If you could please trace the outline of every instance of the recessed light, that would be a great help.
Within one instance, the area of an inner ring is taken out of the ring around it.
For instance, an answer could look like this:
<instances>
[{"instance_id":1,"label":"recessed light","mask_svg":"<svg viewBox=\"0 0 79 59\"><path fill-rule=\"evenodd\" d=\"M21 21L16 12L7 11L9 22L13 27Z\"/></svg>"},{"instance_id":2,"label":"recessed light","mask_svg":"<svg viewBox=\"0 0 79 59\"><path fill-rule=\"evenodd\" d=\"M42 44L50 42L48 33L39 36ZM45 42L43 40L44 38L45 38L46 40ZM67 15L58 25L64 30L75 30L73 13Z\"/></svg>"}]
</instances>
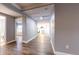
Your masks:
<instances>
[{"instance_id":1,"label":"recessed light","mask_svg":"<svg viewBox=\"0 0 79 59\"><path fill-rule=\"evenodd\" d=\"M43 20L43 17L40 17L40 20Z\"/></svg>"}]
</instances>

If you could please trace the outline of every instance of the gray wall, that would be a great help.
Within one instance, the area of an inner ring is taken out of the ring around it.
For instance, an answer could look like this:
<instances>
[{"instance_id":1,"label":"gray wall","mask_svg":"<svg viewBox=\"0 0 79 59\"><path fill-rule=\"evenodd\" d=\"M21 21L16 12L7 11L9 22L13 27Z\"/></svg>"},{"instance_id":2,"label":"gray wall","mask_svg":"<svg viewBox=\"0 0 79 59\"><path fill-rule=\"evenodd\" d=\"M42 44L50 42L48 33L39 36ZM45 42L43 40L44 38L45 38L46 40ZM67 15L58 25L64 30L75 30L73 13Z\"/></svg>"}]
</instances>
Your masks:
<instances>
[{"instance_id":1,"label":"gray wall","mask_svg":"<svg viewBox=\"0 0 79 59\"><path fill-rule=\"evenodd\" d=\"M15 40L15 22L14 17L13 17L6 15L7 19L6 20L6 38L7 42L9 42L13 40Z\"/></svg>"},{"instance_id":2,"label":"gray wall","mask_svg":"<svg viewBox=\"0 0 79 59\"><path fill-rule=\"evenodd\" d=\"M23 41L26 41L27 40L26 37L27 36L26 31L26 17L27 16L23 17Z\"/></svg>"},{"instance_id":3,"label":"gray wall","mask_svg":"<svg viewBox=\"0 0 79 59\"><path fill-rule=\"evenodd\" d=\"M79 4L56 4L55 9L56 14L55 17L56 18L55 21L56 21L55 26L55 50L57 51L64 52L72 54L79 54Z\"/></svg>"},{"instance_id":4,"label":"gray wall","mask_svg":"<svg viewBox=\"0 0 79 59\"><path fill-rule=\"evenodd\" d=\"M36 35L37 35L37 27L35 21L34 21L31 19L27 17L26 16L26 20L25 18L23 22L24 28L23 26L24 30L24 40L22 41L27 41L31 39Z\"/></svg>"}]
</instances>

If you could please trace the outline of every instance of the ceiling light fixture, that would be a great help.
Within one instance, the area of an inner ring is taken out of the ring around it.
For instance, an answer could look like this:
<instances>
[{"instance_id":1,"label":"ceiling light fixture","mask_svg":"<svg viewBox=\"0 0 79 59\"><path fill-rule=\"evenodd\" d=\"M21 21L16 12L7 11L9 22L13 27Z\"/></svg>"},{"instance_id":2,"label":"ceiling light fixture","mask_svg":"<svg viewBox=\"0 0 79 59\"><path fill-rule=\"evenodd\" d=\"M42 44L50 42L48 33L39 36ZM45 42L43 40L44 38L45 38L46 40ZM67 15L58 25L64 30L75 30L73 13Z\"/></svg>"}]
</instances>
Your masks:
<instances>
[{"instance_id":1,"label":"ceiling light fixture","mask_svg":"<svg viewBox=\"0 0 79 59\"><path fill-rule=\"evenodd\" d=\"M43 20L43 17L40 17L40 20Z\"/></svg>"}]
</instances>

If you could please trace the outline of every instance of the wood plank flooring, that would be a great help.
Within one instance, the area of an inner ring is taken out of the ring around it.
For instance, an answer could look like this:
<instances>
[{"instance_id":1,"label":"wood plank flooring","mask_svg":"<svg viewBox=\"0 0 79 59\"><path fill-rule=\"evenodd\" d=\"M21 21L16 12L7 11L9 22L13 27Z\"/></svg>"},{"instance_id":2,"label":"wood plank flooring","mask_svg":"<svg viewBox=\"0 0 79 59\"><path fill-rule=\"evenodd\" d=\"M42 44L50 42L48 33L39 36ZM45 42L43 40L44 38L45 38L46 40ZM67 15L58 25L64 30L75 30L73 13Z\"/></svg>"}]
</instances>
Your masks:
<instances>
[{"instance_id":1,"label":"wood plank flooring","mask_svg":"<svg viewBox=\"0 0 79 59\"><path fill-rule=\"evenodd\" d=\"M28 43L27 44L23 43L19 42L21 43L15 42L11 43L4 46L0 47L0 55L54 55L51 44L49 40L49 37L42 33L39 33L37 37Z\"/></svg>"}]
</instances>

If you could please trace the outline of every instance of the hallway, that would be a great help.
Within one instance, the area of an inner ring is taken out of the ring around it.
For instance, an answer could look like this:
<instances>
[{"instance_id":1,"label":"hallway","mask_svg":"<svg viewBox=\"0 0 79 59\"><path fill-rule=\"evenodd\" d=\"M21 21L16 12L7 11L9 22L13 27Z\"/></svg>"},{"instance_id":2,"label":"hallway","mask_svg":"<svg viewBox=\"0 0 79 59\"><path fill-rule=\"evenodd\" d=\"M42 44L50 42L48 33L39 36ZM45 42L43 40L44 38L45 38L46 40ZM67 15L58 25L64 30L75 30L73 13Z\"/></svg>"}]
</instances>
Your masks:
<instances>
[{"instance_id":1,"label":"hallway","mask_svg":"<svg viewBox=\"0 0 79 59\"><path fill-rule=\"evenodd\" d=\"M49 40L49 37L44 34L46 33L38 33L38 36L34 39L28 43L27 44L23 43L18 43L18 44L15 42L12 43L5 46L1 46L0 49L0 55L53 55L54 54L52 48L51 44Z\"/></svg>"},{"instance_id":2,"label":"hallway","mask_svg":"<svg viewBox=\"0 0 79 59\"><path fill-rule=\"evenodd\" d=\"M12 3L8 4L10 3L6 4L0 4L0 6L4 7L2 9L1 7L2 13L0 16L0 20L7 20L4 22L6 23L2 22L0 24L1 24L3 23L5 25L3 26L1 25L1 26L0 31L1 31L0 34L1 39L0 40L0 55L54 55L54 54L51 42L55 42L53 40L55 39L51 38L55 35L53 34L52 34L54 29L54 25L52 28L52 24L54 24L54 4L46 3L47 4L39 3L37 4L33 3L35 4L29 3L30 4L24 3L25 4L19 3L10 4ZM6 15L3 10L5 9L6 11L5 11L6 13ZM9 12L7 14L7 10L8 11L11 11L11 13ZM4 28L4 32L3 30ZM30 7L32 8L29 8ZM24 11L21 11L22 10Z\"/></svg>"}]
</instances>

